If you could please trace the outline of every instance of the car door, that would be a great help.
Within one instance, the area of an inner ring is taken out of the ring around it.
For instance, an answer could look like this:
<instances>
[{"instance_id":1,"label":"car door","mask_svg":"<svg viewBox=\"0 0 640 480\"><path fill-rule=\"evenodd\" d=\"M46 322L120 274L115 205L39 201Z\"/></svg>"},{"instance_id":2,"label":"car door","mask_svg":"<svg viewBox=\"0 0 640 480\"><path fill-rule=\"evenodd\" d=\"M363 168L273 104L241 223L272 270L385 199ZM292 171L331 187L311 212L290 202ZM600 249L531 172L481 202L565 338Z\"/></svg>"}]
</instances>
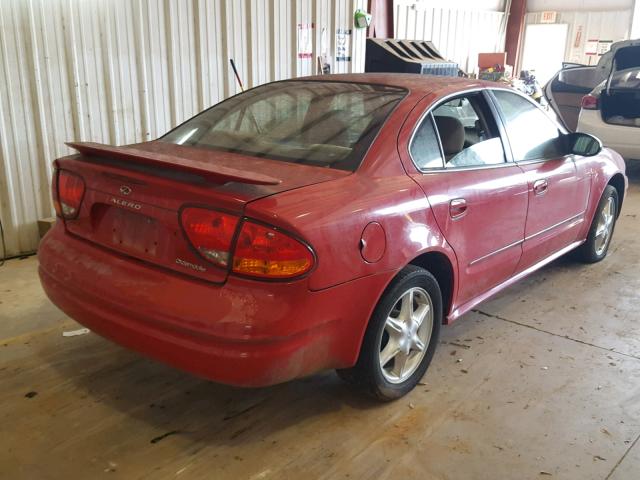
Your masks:
<instances>
[{"instance_id":1,"label":"car door","mask_svg":"<svg viewBox=\"0 0 640 480\"><path fill-rule=\"evenodd\" d=\"M563 139L564 134L555 123L534 103L525 97L512 91L492 89L492 94L504 125L513 159L526 175L528 187L528 208L522 257L517 271L527 269L576 241L581 225L584 220L590 188L590 178L582 168L578 169L573 155L568 154L566 143Z\"/></svg>"},{"instance_id":2,"label":"car door","mask_svg":"<svg viewBox=\"0 0 640 480\"><path fill-rule=\"evenodd\" d=\"M408 168L409 174L421 187L426 195L439 228L454 251L458 262L459 286L456 305L460 306L506 280L513 274L520 259L527 211L527 182L522 170L507 159L494 113L484 91L475 91L447 99L437 104L426 113L420 103L407 121L400 137L400 151L406 164L413 168ZM411 131L411 137L403 145L403 138L408 137Z\"/></svg>"}]
</instances>

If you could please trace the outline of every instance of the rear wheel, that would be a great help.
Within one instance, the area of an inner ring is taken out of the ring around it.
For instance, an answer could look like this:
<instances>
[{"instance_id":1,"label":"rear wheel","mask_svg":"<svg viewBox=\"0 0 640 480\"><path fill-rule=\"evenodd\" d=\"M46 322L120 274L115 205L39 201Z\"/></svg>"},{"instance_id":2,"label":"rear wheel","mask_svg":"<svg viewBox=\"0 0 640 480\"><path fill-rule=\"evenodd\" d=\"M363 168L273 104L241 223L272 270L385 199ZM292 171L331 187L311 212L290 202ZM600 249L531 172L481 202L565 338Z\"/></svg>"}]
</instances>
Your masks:
<instances>
[{"instance_id":1,"label":"rear wheel","mask_svg":"<svg viewBox=\"0 0 640 480\"><path fill-rule=\"evenodd\" d=\"M362 387L370 394L381 400L392 400L400 397L412 390L425 373L431 361L436 348L442 319L442 302L440 288L435 278L428 271L410 264L402 270L388 287L378 303L370 320L363 342L359 358L355 366L338 372L343 379Z\"/></svg>"},{"instance_id":2,"label":"rear wheel","mask_svg":"<svg viewBox=\"0 0 640 480\"><path fill-rule=\"evenodd\" d=\"M605 189L599 203L590 228L586 241L577 251L579 259L587 263L594 263L602 260L607 254L614 230L617 216L618 202L618 194L616 189L609 184Z\"/></svg>"}]
</instances>

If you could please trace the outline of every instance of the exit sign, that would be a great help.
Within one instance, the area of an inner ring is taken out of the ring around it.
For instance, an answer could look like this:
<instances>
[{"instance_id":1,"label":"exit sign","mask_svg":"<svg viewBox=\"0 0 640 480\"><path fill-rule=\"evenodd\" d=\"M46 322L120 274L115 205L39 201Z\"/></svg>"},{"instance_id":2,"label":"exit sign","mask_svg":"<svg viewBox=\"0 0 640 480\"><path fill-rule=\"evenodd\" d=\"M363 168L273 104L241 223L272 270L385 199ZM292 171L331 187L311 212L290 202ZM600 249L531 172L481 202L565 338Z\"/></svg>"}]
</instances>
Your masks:
<instances>
[{"instance_id":1,"label":"exit sign","mask_svg":"<svg viewBox=\"0 0 640 480\"><path fill-rule=\"evenodd\" d=\"M545 23L548 24L552 23L556 23L557 13L558 12L552 11L545 11L541 13L541 23Z\"/></svg>"}]
</instances>

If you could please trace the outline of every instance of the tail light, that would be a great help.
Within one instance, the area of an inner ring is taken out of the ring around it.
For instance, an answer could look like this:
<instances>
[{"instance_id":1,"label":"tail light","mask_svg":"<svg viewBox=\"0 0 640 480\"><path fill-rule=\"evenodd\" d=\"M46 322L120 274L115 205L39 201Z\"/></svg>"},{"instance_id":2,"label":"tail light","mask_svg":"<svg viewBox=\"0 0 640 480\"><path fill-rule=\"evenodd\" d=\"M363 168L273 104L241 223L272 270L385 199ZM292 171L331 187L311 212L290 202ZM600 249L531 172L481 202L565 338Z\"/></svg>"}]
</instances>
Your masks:
<instances>
[{"instance_id":1,"label":"tail light","mask_svg":"<svg viewBox=\"0 0 640 480\"><path fill-rule=\"evenodd\" d=\"M598 110L599 106L598 103L599 105L598 97L590 94L583 96L581 102L581 106L583 109L590 110Z\"/></svg>"},{"instance_id":2,"label":"tail light","mask_svg":"<svg viewBox=\"0 0 640 480\"><path fill-rule=\"evenodd\" d=\"M226 268L229 264L232 240L239 217L207 209L194 207L186 207L181 214L181 223L188 238L192 245L203 257L216 265Z\"/></svg>"},{"instance_id":3,"label":"tail light","mask_svg":"<svg viewBox=\"0 0 640 480\"><path fill-rule=\"evenodd\" d=\"M59 170L57 176L57 185L54 179L54 190L53 194L54 200L54 206L57 214L66 219L73 219L78 215L80 207L85 191L85 185L83 179L78 175L65 170Z\"/></svg>"},{"instance_id":4,"label":"tail light","mask_svg":"<svg viewBox=\"0 0 640 480\"><path fill-rule=\"evenodd\" d=\"M313 267L314 257L309 247L298 240L276 229L249 221L245 221L238 237L233 258L233 272L263 278L287 278L301 275L307 272Z\"/></svg>"},{"instance_id":5,"label":"tail light","mask_svg":"<svg viewBox=\"0 0 640 480\"><path fill-rule=\"evenodd\" d=\"M243 223L234 245L234 238L240 217L199 207L187 207L182 210L181 223L189 241L202 257L220 267L229 268L235 273L264 279L284 279L299 276L310 271L314 263L314 256L310 248L299 240L273 227L246 220Z\"/></svg>"}]
</instances>

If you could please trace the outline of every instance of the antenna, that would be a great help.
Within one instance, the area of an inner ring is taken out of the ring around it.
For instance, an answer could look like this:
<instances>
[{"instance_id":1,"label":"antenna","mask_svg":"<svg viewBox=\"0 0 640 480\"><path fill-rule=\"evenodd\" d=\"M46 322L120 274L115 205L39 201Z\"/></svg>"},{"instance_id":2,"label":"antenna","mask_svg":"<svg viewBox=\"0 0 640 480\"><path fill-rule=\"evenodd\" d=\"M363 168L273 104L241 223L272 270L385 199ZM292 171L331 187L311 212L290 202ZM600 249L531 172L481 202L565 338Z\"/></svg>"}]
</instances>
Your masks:
<instances>
[{"instance_id":1,"label":"antenna","mask_svg":"<svg viewBox=\"0 0 640 480\"><path fill-rule=\"evenodd\" d=\"M230 63L234 73L237 81L242 92L244 92L244 88L243 84L236 67L235 64L234 60L231 58L230 59Z\"/></svg>"},{"instance_id":2,"label":"antenna","mask_svg":"<svg viewBox=\"0 0 640 480\"><path fill-rule=\"evenodd\" d=\"M235 64L234 60L230 58L230 63L235 75L237 81L242 92L246 91L245 90L242 82L236 67ZM258 133L262 133L262 129L260 127L255 117L255 116L254 112L250 109L249 110L252 121Z\"/></svg>"}]
</instances>

